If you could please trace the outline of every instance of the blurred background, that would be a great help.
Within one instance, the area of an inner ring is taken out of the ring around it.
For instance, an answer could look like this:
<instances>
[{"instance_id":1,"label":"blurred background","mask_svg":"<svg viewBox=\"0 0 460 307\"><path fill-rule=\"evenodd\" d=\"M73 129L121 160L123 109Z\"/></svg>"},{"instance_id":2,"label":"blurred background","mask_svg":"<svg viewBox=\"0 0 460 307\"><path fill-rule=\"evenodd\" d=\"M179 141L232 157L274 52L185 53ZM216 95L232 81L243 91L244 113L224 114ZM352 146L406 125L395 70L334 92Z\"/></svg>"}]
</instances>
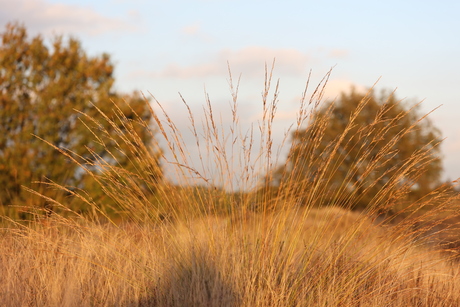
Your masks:
<instances>
[{"instance_id":1,"label":"blurred background","mask_svg":"<svg viewBox=\"0 0 460 307\"><path fill-rule=\"evenodd\" d=\"M457 179L460 175L460 122L458 118L460 111L460 62L458 58L460 51L460 22L458 18L460 1L330 1L186 0L179 1L107 0L92 1L82 0L53 1L49 0L0 0L0 27L4 28L8 22L17 22L24 25L31 37L41 33L46 41L58 35L77 38L91 57L107 52L115 65L115 90L122 92L141 91L148 96L152 94L173 116L179 130L187 131L187 113L178 94L180 92L196 114L201 113L207 91L217 113L227 114L231 97L228 82L227 61L230 65L234 80L241 76L239 99L242 125L248 125L260 116L265 63L270 65L276 57L274 80L281 79L275 142L280 143L292 123L308 76L311 70L311 91L326 73L333 68L324 99L333 99L353 86L359 90L364 90L378 81L376 89L397 90L397 97L413 103L423 100L422 112L428 112L441 105L430 117L446 139L442 146L445 179ZM194 142L189 143L193 155Z\"/></svg>"}]
</instances>

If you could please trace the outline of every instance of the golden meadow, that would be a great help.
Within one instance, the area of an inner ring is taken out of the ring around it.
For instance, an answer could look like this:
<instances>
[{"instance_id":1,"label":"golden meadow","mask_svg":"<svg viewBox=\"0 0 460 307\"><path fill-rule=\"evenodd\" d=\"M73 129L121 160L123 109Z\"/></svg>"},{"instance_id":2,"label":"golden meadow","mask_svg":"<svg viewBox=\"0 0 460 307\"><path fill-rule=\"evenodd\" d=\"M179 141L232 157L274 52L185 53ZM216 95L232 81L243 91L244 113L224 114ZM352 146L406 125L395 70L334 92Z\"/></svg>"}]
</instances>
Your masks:
<instances>
[{"instance_id":1,"label":"golden meadow","mask_svg":"<svg viewBox=\"0 0 460 307\"><path fill-rule=\"evenodd\" d=\"M273 145L273 128L278 100L279 84L272 80L272 70L266 69L265 84L262 92L261 117L250 130L243 130L238 111L238 82L230 76L231 124L225 127L207 95L203 107L204 119L194 114L184 98L183 111L189 114L191 135L199 151L198 165L193 164L183 134L155 98L150 102L157 127L148 127L141 117L129 118L114 104L118 122L125 123L116 136L88 126L97 141L105 136L129 146L138 168L129 171L101 159L83 161L70 152L56 148L90 175L95 184L99 184L110 202L96 201L89 192L69 188L54 182L47 182L48 188L66 191L68 198L47 200L60 214L47 214L46 208L20 208L34 217L31 222L22 222L4 217L1 239L0 268L0 300L3 306L460 306L460 270L458 264L457 235L458 196L449 185L442 185L428 195L407 202L410 185L402 183L406 178L420 174L433 158L430 151L416 151L398 168L365 209L353 210L360 197L357 193L344 193L351 183L345 182L333 191L337 195L335 203L324 204L325 196L331 192L327 182L340 166L339 149L333 146L321 157L316 156L314 149L322 140L322 131L330 120L331 111L313 122L314 115L319 110L329 74L313 89L307 85L297 111L297 120L286 135L283 146L301 146L306 158L300 166L288 156L286 160ZM385 162L402 136L417 128L413 126L405 127L384 146L380 146L372 164L355 163L356 167L364 168L364 174L383 174ZM314 177L288 176L278 188L271 184L280 171L279 164L290 165L291 175L299 168L314 168L317 172ZM347 127L337 134L337 144L346 142L353 128L361 124L354 119L368 102L365 97L354 112ZM151 152L136 134L140 126L147 130L166 145ZM149 175L165 165L175 174L176 182L153 180ZM390 120L384 125L374 125L368 144L373 144L373 137L384 135L396 123ZM292 131L310 129L309 139L300 144L289 144ZM89 209L83 214L67 204L72 201L83 203ZM371 147L363 147L359 157L370 155ZM371 187L376 177L369 175L366 184ZM156 161L156 153L162 155L161 166ZM373 122L380 123L383 112ZM101 117L116 125L114 119Z\"/></svg>"}]
</instances>

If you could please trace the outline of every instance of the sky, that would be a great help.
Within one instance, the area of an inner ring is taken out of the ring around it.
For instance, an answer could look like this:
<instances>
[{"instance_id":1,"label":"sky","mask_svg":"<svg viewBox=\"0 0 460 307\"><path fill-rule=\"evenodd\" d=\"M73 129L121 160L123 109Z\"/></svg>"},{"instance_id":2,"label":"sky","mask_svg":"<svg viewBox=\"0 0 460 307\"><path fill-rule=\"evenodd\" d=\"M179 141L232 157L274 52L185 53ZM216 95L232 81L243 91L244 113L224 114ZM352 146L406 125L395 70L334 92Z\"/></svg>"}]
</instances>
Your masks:
<instances>
[{"instance_id":1,"label":"sky","mask_svg":"<svg viewBox=\"0 0 460 307\"><path fill-rule=\"evenodd\" d=\"M125 0L66 0L0 0L0 27L11 21L23 22L31 36L41 33L45 38L61 35L77 37L89 55L110 54L115 65L116 91L127 92L137 90L154 95L177 122L179 129L187 129L187 115L179 96L179 92L195 111L205 103L205 90L216 109L226 116L231 98L228 82L227 62L235 79L241 75L239 99L242 111L242 125L248 125L260 116L265 63L271 64L276 58L274 78L280 80L279 113L274 139L278 144L295 118L295 113L310 70L312 84L318 83L332 67L332 74L327 87L326 99L333 99L343 91L349 91L352 85L361 91L375 84L377 89L396 90L397 97L412 103L423 100L421 112L428 112L441 105L430 117L446 139L442 146L444 166L444 179L457 179L460 175L460 39L460 1L391 0L383 1L350 1L192 0Z\"/></svg>"}]
</instances>

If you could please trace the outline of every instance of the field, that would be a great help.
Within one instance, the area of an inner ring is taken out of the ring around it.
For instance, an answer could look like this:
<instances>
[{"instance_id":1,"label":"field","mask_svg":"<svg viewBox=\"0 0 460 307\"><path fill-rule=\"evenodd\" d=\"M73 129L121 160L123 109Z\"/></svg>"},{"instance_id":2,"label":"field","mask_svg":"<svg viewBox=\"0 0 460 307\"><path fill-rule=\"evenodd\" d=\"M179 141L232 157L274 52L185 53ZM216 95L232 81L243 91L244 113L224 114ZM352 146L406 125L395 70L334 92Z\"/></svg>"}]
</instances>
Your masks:
<instances>
[{"instance_id":1,"label":"field","mask_svg":"<svg viewBox=\"0 0 460 307\"><path fill-rule=\"evenodd\" d=\"M367 209L353 210L361 195L340 193L350 187L345 183L335 191L336 202L327 206L322 205L328 188L323 184L338 166L336 152L332 147L325 158L311 157L311 166L320 165L319 174L312 180L304 180L299 177L290 178L276 190L266 178L275 177L277 162L272 145L272 123L276 113L277 88L271 89L271 77L268 71L263 97L262 117L256 130L261 134L260 139L239 131L237 108L237 86L233 86L231 78L233 126L226 133L214 117L210 101L207 102L202 134L190 109L191 131L203 150L202 162L205 167L198 168L188 162L188 154L181 135L166 113L162 119L155 115L159 129L175 159L168 162L178 173L178 183L155 183L155 197L147 197L142 192L146 186L153 189L148 176L148 168L155 165L145 145L136 143L135 131L127 129L124 140L132 142L132 150L138 152L139 164L147 166L136 173L121 170L102 161L94 169L82 164L81 168L91 173L96 184L103 186L108 198L116 202L118 214L116 218L100 203L95 202L84 191L72 190L50 181L50 187L66 190L70 196L84 202L90 210L85 214L75 211L63 201L52 202L56 213L48 214L47 209L27 208L35 218L29 223L4 218L0 245L0 300L3 306L460 306L460 272L456 240L458 197L448 185L442 186L427 196L407 203L406 197L412 186L400 184L401 179L420 174L420 166L430 162L430 153L416 153L377 194ZM297 126L303 127L318 106L323 88L321 83L313 92L310 100L302 99ZM378 156L384 162L393 148L383 146ZM305 150L321 141L321 133L314 133ZM381 169L378 159L367 167L367 175ZM219 176L216 180L223 186L218 188L210 182L209 168ZM329 118L309 125L313 131L320 131ZM408 133L415 127L406 127L401 133ZM346 139L349 131L344 130L341 139ZM261 149L254 157L254 147ZM60 150L71 159L70 152ZM379 136L387 131L385 125Z\"/></svg>"},{"instance_id":2,"label":"field","mask_svg":"<svg viewBox=\"0 0 460 307\"><path fill-rule=\"evenodd\" d=\"M61 225L56 221L2 234L2 250L0 266L2 287L0 299L5 306L418 306L456 306L460 305L459 272L458 263L450 261L447 256L426 246L415 236L416 232L406 233L395 227L383 227L358 213L332 207L321 209L292 209L281 214L253 215L240 219L209 217L174 224L102 226Z\"/></svg>"}]
</instances>

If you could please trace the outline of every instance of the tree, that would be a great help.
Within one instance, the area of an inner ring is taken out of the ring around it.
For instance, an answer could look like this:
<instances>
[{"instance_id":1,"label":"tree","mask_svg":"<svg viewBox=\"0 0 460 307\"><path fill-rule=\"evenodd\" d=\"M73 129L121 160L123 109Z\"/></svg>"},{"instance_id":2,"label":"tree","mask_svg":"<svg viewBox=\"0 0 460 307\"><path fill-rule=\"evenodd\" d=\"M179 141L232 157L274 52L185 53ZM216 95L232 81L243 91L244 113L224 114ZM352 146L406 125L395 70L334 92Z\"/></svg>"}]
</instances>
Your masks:
<instances>
[{"instance_id":1,"label":"tree","mask_svg":"<svg viewBox=\"0 0 460 307\"><path fill-rule=\"evenodd\" d=\"M429 192L440 183L441 165L439 143L441 139L439 130L434 127L428 118L419 115L418 106L409 107L395 97L394 93L383 92L378 97L373 90L366 94L358 93L354 89L348 94L342 93L338 101L329 103L315 111L308 126L293 133L292 145L286 165L273 174L275 184L291 191L295 196L310 195L308 200L323 205L340 205L355 208L364 208L372 206L379 202L392 203L392 199L381 199L392 195L400 201L409 197L420 197Z\"/></svg>"},{"instance_id":2,"label":"tree","mask_svg":"<svg viewBox=\"0 0 460 307\"><path fill-rule=\"evenodd\" d=\"M64 41L63 37L56 37L52 42L52 46L48 46L40 35L28 40L26 28L16 24L7 24L5 32L1 33L0 60L0 205L30 205L31 195L22 189L21 185L30 186L32 181L45 181L49 179L64 185L80 188L96 189L81 170L83 165L94 166L94 159L100 159L128 170L139 170L147 166L140 166L133 145L134 140L123 139L123 134L128 128L141 143L155 145L154 135L148 129L153 122L148 103L137 94L121 95L113 91L114 78L113 74L114 68L107 54L91 57L84 52L79 41L73 38ZM150 169L149 174L157 180L161 177L161 172L157 166L154 171ZM154 160L158 163L158 153L152 145L147 147ZM34 189L43 190L43 184L33 185ZM55 148L65 151L70 155L65 156ZM102 131L99 136L94 136L94 131Z\"/></svg>"}]
</instances>

